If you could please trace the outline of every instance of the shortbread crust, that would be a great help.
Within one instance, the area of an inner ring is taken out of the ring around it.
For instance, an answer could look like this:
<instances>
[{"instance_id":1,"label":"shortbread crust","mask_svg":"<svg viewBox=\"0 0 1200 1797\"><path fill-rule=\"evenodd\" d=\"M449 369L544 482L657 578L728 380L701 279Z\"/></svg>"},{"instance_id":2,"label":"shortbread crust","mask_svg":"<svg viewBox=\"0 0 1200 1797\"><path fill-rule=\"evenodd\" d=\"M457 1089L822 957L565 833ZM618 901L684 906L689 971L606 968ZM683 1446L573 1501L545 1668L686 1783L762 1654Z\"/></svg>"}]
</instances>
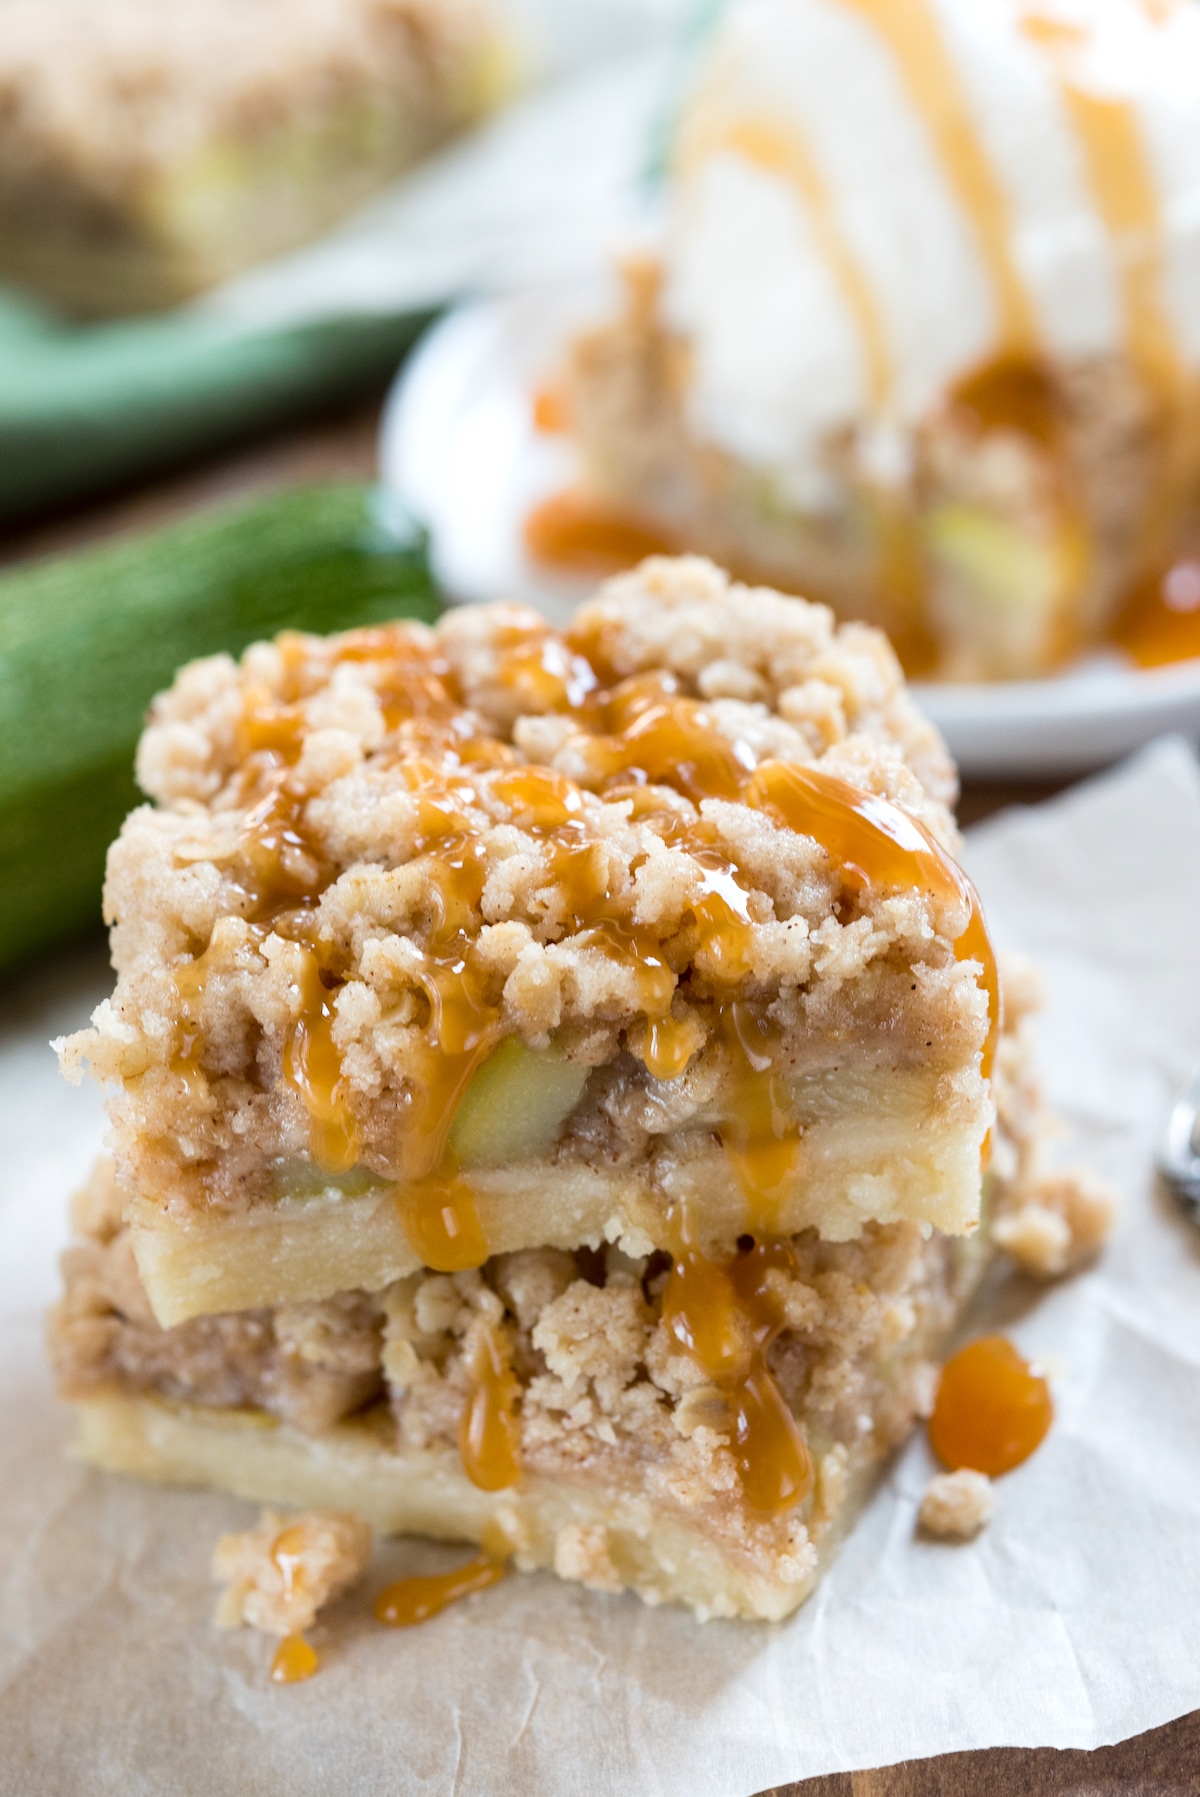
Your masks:
<instances>
[{"instance_id":1,"label":"shortbread crust","mask_svg":"<svg viewBox=\"0 0 1200 1797\"><path fill-rule=\"evenodd\" d=\"M519 1247L622 1241L631 1252L671 1245L671 1218L689 1212L703 1239L816 1227L830 1240L855 1236L867 1221L911 1218L962 1233L978 1223L980 1150L992 1116L985 1075L1000 1011L993 964L975 898L954 865L953 772L939 739L914 709L884 639L802 602L730 585L709 563L656 561L606 588L564 641L529 613L499 607L330 640L295 637L190 667L156 706L139 755L140 780L158 803L133 813L111 854L106 898L119 984L90 1029L62 1045L65 1070L122 1083L110 1106L115 1154L143 1278L159 1320L383 1285L418 1264L464 1265ZM438 1261L415 1205L457 1203L466 1183L474 1259ZM563 1084L568 1095L539 1137L486 1163L514 1101ZM453 1163L451 1124L503 1050L521 1062Z\"/></svg>"}]
</instances>

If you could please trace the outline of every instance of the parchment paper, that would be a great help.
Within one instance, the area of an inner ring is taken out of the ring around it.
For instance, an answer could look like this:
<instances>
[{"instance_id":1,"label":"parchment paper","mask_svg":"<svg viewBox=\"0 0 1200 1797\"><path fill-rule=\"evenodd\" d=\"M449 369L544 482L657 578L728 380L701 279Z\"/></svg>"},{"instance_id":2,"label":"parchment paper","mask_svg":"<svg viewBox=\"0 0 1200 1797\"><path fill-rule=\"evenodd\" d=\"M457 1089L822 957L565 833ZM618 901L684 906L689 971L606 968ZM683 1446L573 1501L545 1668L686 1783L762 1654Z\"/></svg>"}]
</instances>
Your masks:
<instances>
[{"instance_id":1,"label":"parchment paper","mask_svg":"<svg viewBox=\"0 0 1200 1797\"><path fill-rule=\"evenodd\" d=\"M324 1667L312 1683L282 1691L267 1684L270 1644L250 1631L223 1635L210 1626L209 1554L218 1532L250 1522L251 1507L205 1494L154 1490L89 1471L68 1460L69 1416L55 1403L40 1352L41 1311L53 1292L66 1193L99 1146L99 1097L61 1085L45 1040L80 1021L109 984L100 953L67 959L5 1002L0 1033L0 1134L8 1173L0 1190L0 1793L374 1795L520 1793L522 1797L739 1797L804 1776L995 1744L1095 1747L1200 1706L1200 1237L1151 1178L1151 1146L1169 1098L1200 1053L1200 772L1185 746L1166 742L1114 774L1032 812L1010 814L975 833L968 853L998 940L1039 957L1049 992L1041 1039L1046 1082L1064 1117L1123 1195L1123 1219L1099 1269L1041 1295L1015 1279L990 1317L1054 1370L1058 1421L1036 1457L999 1484L996 1520L975 1544L954 1547L915 1540L914 1513L931 1464L923 1439L909 1444L813 1601L783 1626L713 1623L533 1577L514 1577L413 1632L385 1633L371 1621L367 1598L390 1576L452 1564L456 1551L407 1541L380 1552L368 1591L345 1599L320 1628Z\"/></svg>"}]
</instances>

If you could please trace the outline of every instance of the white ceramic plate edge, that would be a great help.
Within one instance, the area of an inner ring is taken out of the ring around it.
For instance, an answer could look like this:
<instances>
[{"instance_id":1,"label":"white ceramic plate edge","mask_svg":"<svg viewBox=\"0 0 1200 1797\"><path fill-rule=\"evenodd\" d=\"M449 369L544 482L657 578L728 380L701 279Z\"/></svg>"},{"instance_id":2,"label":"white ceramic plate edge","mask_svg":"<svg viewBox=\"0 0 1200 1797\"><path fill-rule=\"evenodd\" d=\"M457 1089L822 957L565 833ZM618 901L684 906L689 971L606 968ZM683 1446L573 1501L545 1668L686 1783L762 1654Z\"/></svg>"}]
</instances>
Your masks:
<instances>
[{"instance_id":1,"label":"white ceramic plate edge","mask_svg":"<svg viewBox=\"0 0 1200 1797\"><path fill-rule=\"evenodd\" d=\"M398 378L387 403L381 428L380 464L383 483L429 530L434 573L452 603L515 597L532 604L560 624L592 583L550 579L523 554L520 524L535 501L570 481L574 460L568 443L536 432L528 399L535 381L550 371L568 332L610 304L611 287L595 282L465 303L447 315L425 335ZM1113 661L1082 667L1058 678L983 686L920 684L914 689L923 709L942 731L963 773L975 777L1069 775L1105 764L1163 733L1200 734L1200 660L1158 670L1132 670Z\"/></svg>"}]
</instances>

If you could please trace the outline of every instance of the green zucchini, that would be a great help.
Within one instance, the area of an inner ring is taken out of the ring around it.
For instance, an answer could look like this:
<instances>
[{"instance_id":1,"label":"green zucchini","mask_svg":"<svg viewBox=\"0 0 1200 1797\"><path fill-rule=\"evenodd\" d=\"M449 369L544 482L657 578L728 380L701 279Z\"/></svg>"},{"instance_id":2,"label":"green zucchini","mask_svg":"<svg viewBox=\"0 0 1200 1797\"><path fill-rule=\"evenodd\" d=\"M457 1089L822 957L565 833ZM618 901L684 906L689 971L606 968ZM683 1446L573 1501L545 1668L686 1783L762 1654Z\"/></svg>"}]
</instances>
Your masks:
<instances>
[{"instance_id":1,"label":"green zucchini","mask_svg":"<svg viewBox=\"0 0 1200 1797\"><path fill-rule=\"evenodd\" d=\"M371 489L359 483L296 490L216 511L129 541L32 565L0 578L0 974L15 970L48 947L99 922L105 850L138 797L131 770L146 707L184 661L221 650L237 653L250 642L289 628L323 632L400 617L434 618L440 609L422 541L384 527Z\"/></svg>"}]
</instances>

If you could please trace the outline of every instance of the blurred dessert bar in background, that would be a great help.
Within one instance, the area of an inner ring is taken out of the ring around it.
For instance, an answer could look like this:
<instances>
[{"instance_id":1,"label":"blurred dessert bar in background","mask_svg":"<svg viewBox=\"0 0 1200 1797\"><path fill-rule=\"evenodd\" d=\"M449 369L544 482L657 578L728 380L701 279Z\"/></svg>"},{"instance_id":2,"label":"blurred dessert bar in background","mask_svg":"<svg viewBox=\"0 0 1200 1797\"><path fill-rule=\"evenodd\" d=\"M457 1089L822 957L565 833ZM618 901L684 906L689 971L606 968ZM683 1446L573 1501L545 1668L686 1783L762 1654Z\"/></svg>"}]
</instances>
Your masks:
<instances>
[{"instance_id":1,"label":"blurred dessert bar in background","mask_svg":"<svg viewBox=\"0 0 1200 1797\"><path fill-rule=\"evenodd\" d=\"M296 635L189 666L152 710L138 772L154 803L132 814L110 856L107 896L118 984L89 1029L60 1044L65 1070L109 1082L114 1159L79 1197L51 1345L63 1391L79 1405L84 1453L104 1467L223 1487L267 1503L352 1509L377 1529L464 1538L592 1585L686 1602L702 1614L782 1616L808 1593L890 1449L930 1408L938 1359L989 1256L988 1220L1015 1216L1012 1245L1052 1239L1059 1272L1084 1236L1086 1193L1037 1193L1038 1110L1021 1027L1029 986L1016 978L1003 1024L996 964L973 888L955 864L954 770L878 632L687 560L653 562L605 587L564 638L525 610L496 606L327 638Z\"/></svg>"},{"instance_id":2,"label":"blurred dessert bar in background","mask_svg":"<svg viewBox=\"0 0 1200 1797\"><path fill-rule=\"evenodd\" d=\"M123 313L169 306L320 233L450 135L484 114L506 90L513 74L509 38L491 0L7 0L0 30L0 276L78 315Z\"/></svg>"},{"instance_id":3,"label":"blurred dessert bar in background","mask_svg":"<svg viewBox=\"0 0 1200 1797\"><path fill-rule=\"evenodd\" d=\"M578 541L595 548L610 517L615 538L700 550L737 569L885 627L911 673L972 680L1044 674L1108 635L1155 660L1145 617L1194 518L1200 481L1200 9L1118 0L747 0L727 10L706 49L674 130L662 247L629 265L625 311L575 341L563 379L564 413L583 453L584 486L535 512L527 535L536 554L568 562Z\"/></svg>"}]
</instances>

